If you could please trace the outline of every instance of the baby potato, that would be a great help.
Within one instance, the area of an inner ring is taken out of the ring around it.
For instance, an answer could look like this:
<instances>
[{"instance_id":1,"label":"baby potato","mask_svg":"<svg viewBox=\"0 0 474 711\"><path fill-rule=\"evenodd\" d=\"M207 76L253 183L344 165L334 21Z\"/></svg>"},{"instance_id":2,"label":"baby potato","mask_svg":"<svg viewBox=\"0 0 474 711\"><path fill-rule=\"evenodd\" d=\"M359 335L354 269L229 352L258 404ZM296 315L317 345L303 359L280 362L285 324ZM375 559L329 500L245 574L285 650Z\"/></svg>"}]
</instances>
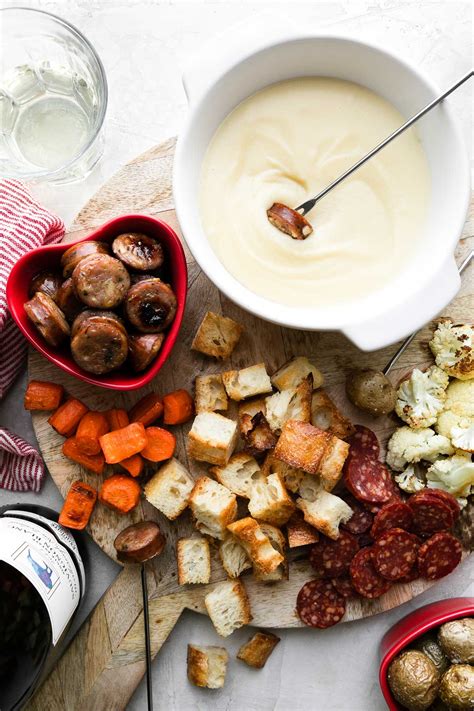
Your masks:
<instances>
[{"instance_id":1,"label":"baby potato","mask_svg":"<svg viewBox=\"0 0 474 711\"><path fill-rule=\"evenodd\" d=\"M346 379L346 393L349 399L356 407L367 412L375 417L389 413L394 410L397 398L395 389L386 376L381 371L377 371L370 369L364 370L356 370L349 373Z\"/></svg>"}]
</instances>

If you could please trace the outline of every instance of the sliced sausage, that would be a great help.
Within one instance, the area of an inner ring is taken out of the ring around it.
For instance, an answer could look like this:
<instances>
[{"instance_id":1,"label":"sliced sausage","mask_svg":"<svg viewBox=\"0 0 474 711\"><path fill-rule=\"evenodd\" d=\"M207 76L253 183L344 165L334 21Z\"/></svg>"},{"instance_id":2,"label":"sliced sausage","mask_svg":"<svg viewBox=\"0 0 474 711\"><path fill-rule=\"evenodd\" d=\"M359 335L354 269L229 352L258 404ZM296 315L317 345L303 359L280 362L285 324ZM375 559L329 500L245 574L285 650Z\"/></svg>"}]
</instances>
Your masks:
<instances>
[{"instance_id":1,"label":"sliced sausage","mask_svg":"<svg viewBox=\"0 0 474 711\"><path fill-rule=\"evenodd\" d=\"M124 306L126 316L132 325L140 331L146 333L159 333L169 326L176 314L177 302L175 295L169 286L156 277L134 284L129 290L126 297Z\"/></svg>"},{"instance_id":2,"label":"sliced sausage","mask_svg":"<svg viewBox=\"0 0 474 711\"><path fill-rule=\"evenodd\" d=\"M137 372L145 370L156 357L160 350L165 337L161 332L160 334L148 334L134 335L129 337L129 354L133 369Z\"/></svg>"},{"instance_id":3,"label":"sliced sausage","mask_svg":"<svg viewBox=\"0 0 474 711\"><path fill-rule=\"evenodd\" d=\"M59 275L50 271L43 271L34 277L31 282L29 290L30 299L35 293L40 292L45 294L52 298L57 303L58 292L62 281Z\"/></svg>"},{"instance_id":4,"label":"sliced sausage","mask_svg":"<svg viewBox=\"0 0 474 711\"><path fill-rule=\"evenodd\" d=\"M60 285L57 297L57 303L59 307L65 315L68 321L73 321L76 317L85 307L84 303L80 301L76 295L71 276Z\"/></svg>"},{"instance_id":5,"label":"sliced sausage","mask_svg":"<svg viewBox=\"0 0 474 711\"><path fill-rule=\"evenodd\" d=\"M112 243L112 250L116 257L125 263L130 268L142 271L151 271L161 266L164 260L164 256L162 246L157 240L140 233L125 233L118 236Z\"/></svg>"},{"instance_id":6,"label":"sliced sausage","mask_svg":"<svg viewBox=\"0 0 474 711\"><path fill-rule=\"evenodd\" d=\"M70 334L70 329L63 313L54 302L51 297L41 292L37 292L24 306L27 315L49 345L56 347L60 345Z\"/></svg>"},{"instance_id":7,"label":"sliced sausage","mask_svg":"<svg viewBox=\"0 0 474 711\"><path fill-rule=\"evenodd\" d=\"M63 275L66 279L71 275L78 263L85 257L96 254L109 254L109 250L108 246L105 242L91 241L84 241L70 247L67 251L63 253L61 260L61 264L63 271Z\"/></svg>"},{"instance_id":8,"label":"sliced sausage","mask_svg":"<svg viewBox=\"0 0 474 711\"><path fill-rule=\"evenodd\" d=\"M130 286L130 277L124 265L116 258L103 254L96 254L82 259L73 271L72 277L75 291L79 299L92 308L105 309L115 308L122 302Z\"/></svg>"},{"instance_id":9,"label":"sliced sausage","mask_svg":"<svg viewBox=\"0 0 474 711\"><path fill-rule=\"evenodd\" d=\"M71 342L71 352L76 363L86 371L99 375L109 372L118 368L125 362L128 351L128 339L124 330L119 324L110 319L94 319L90 321L86 320L76 332Z\"/></svg>"},{"instance_id":10,"label":"sliced sausage","mask_svg":"<svg viewBox=\"0 0 474 711\"><path fill-rule=\"evenodd\" d=\"M142 563L156 556L161 554L165 544L165 539L156 523L149 521L143 521L138 523L130 525L118 534L114 541L114 546L117 552L117 557L120 562Z\"/></svg>"},{"instance_id":11,"label":"sliced sausage","mask_svg":"<svg viewBox=\"0 0 474 711\"><path fill-rule=\"evenodd\" d=\"M74 321L71 328L71 336L73 339L76 334L86 323L90 323L94 321L110 321L119 326L126 335L126 331L124 323L118 315L111 311L86 309L79 314Z\"/></svg>"}]
</instances>

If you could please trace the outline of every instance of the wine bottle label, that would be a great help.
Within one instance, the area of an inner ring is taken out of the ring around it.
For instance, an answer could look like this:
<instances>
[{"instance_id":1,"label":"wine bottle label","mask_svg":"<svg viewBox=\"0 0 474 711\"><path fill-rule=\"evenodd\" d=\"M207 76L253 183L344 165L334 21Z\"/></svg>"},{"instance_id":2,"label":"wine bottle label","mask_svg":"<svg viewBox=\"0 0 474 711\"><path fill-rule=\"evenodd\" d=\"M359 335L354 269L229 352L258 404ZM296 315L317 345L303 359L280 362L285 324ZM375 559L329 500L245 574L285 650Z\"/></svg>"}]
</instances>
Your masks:
<instances>
[{"instance_id":1,"label":"wine bottle label","mask_svg":"<svg viewBox=\"0 0 474 711\"><path fill-rule=\"evenodd\" d=\"M53 646L57 643L75 611L81 598L81 582L69 550L57 540L54 535L38 524L21 518L6 517L0 519L0 559L17 569L27 578L39 593L47 609L51 624Z\"/></svg>"}]
</instances>

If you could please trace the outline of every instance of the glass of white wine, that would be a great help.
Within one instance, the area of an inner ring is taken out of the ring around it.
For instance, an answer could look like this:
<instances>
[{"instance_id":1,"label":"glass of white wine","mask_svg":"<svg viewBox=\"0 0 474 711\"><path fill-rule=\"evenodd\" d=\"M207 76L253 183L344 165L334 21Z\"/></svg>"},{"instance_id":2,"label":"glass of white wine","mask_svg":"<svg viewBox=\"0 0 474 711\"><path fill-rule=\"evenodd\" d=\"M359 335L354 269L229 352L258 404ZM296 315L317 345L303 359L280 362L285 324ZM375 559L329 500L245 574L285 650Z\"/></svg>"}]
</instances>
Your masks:
<instances>
[{"instance_id":1,"label":"glass of white wine","mask_svg":"<svg viewBox=\"0 0 474 711\"><path fill-rule=\"evenodd\" d=\"M81 179L91 171L102 155L104 142L103 124L107 105L107 84L103 66L91 43L74 27L60 18L46 12L24 8L0 8L0 176L25 180L45 180L63 183Z\"/></svg>"}]
</instances>

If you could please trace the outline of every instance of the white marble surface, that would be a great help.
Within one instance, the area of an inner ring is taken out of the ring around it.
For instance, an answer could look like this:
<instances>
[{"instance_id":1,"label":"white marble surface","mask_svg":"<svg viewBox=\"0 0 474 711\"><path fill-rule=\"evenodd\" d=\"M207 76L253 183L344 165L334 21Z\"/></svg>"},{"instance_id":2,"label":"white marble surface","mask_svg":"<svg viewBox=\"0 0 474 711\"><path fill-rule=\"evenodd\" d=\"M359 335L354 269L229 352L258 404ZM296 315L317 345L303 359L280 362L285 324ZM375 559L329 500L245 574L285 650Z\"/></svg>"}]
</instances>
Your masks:
<instances>
[{"instance_id":1,"label":"white marble surface","mask_svg":"<svg viewBox=\"0 0 474 711\"><path fill-rule=\"evenodd\" d=\"M23 4L62 15L83 31L95 45L105 65L109 83L110 99L106 125L107 137L105 156L95 172L83 183L61 187L41 186L34 191L68 222L96 189L123 163L159 141L177 133L186 113L186 102L180 79L183 65L205 44L207 37L237 20L251 19L263 9L277 9L301 21L307 28L344 32L380 42L411 59L443 88L472 66L471 2L411 0L322 0L261 2L237 0L44 0L33 2L23 0ZM263 671L252 671L234 659L237 648L249 635L245 629L224 642L232 657L225 689L213 692L192 688L186 680L186 643L219 643L208 619L186 612L155 662L153 676L156 710L212 709L218 711L287 711L365 711L386 709L378 687L378 645L385 631L406 613L428 602L451 596L474 595L474 561L470 561L424 595L394 611L368 620L339 626L326 631L300 630L282 631L280 643ZM455 106L467 143L470 139L471 117L468 88L449 99ZM129 704L130 711L146 710L145 688L143 682Z\"/></svg>"}]
</instances>

